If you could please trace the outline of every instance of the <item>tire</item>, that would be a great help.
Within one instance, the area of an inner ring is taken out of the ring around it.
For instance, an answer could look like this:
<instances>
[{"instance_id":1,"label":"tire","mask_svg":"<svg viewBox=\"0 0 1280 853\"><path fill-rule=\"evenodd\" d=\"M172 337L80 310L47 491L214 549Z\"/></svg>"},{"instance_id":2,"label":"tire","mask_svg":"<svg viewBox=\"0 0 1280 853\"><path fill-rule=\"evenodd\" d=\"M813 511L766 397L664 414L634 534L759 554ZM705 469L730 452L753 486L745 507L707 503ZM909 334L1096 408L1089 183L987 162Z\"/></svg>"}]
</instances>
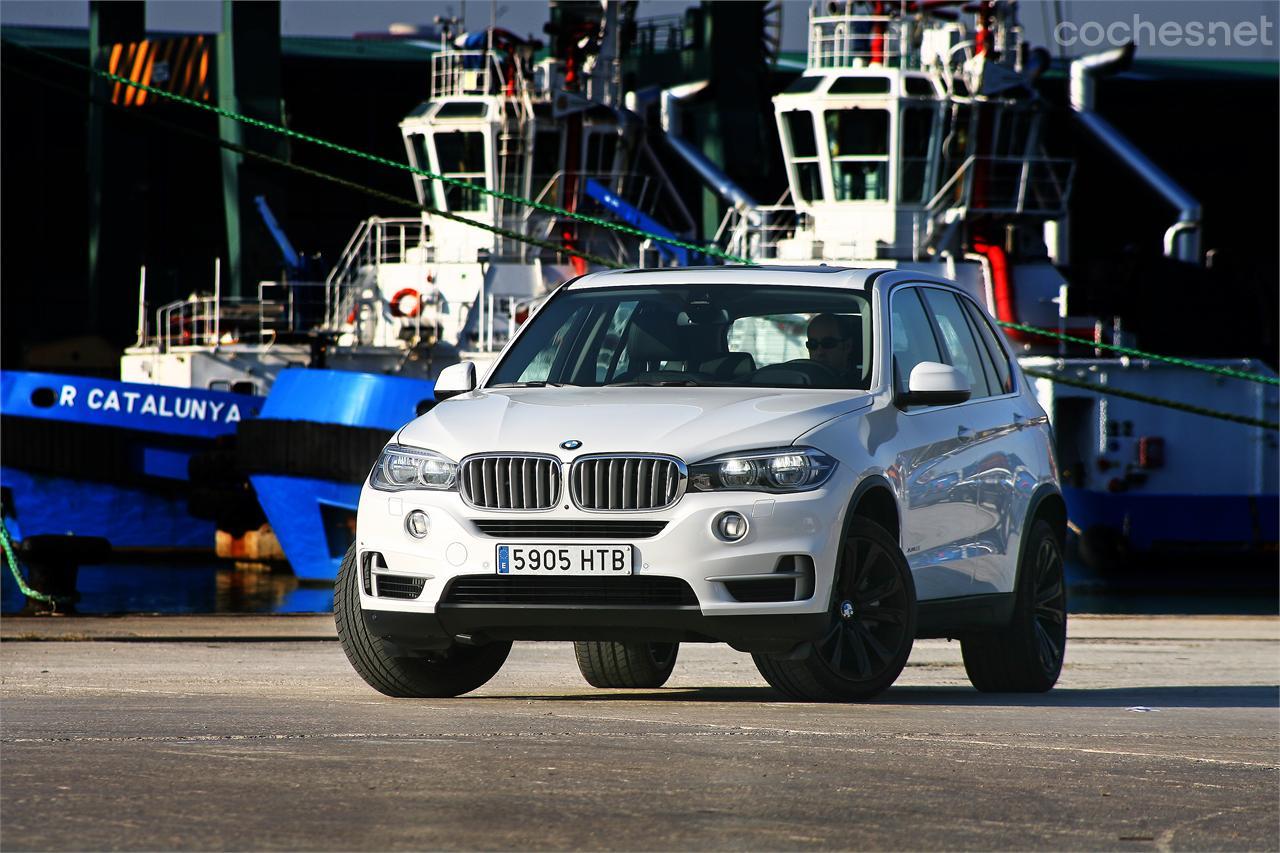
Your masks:
<instances>
[{"instance_id":1,"label":"tire","mask_svg":"<svg viewBox=\"0 0 1280 853\"><path fill-rule=\"evenodd\" d=\"M791 698L806 701L866 701L880 694L898 678L910 654L916 631L916 605L914 584L909 567L895 539L883 528L866 518L854 517L847 531L832 586L829 627L821 638L813 642L803 656L783 658L753 655L757 668L770 685Z\"/></svg>"},{"instance_id":2,"label":"tire","mask_svg":"<svg viewBox=\"0 0 1280 853\"><path fill-rule=\"evenodd\" d=\"M334 589L334 614L339 640L350 663L363 680L376 690L388 696L400 698L436 698L457 696L474 690L486 683L499 671L510 651L511 642L492 643L480 646L466 646L455 644L448 649L416 656L399 656L392 654L379 638L369 633L362 615L358 586L359 578L353 544L342 563Z\"/></svg>"},{"instance_id":3,"label":"tire","mask_svg":"<svg viewBox=\"0 0 1280 853\"><path fill-rule=\"evenodd\" d=\"M1048 522L1039 519L1032 526L1019 563L1014 613L1010 625L1004 629L972 635L960 640L965 668L972 685L981 692L1007 692L1026 693L1045 692L1052 688L1060 676L1066 644L1066 589L1063 571L1062 543Z\"/></svg>"},{"instance_id":4,"label":"tire","mask_svg":"<svg viewBox=\"0 0 1280 853\"><path fill-rule=\"evenodd\" d=\"M581 674L590 685L600 688L659 688L667 682L675 666L679 648L679 643L580 641L574 643L576 660Z\"/></svg>"}]
</instances>

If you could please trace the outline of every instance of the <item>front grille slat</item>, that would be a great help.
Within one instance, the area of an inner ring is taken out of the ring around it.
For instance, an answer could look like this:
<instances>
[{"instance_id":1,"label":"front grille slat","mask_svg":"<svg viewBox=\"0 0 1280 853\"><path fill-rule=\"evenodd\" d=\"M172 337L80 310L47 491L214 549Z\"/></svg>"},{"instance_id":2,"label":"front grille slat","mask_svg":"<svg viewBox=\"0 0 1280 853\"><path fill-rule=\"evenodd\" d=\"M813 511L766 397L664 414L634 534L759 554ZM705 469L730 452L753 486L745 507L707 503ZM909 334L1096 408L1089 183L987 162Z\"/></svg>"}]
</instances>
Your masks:
<instances>
[{"instance_id":1,"label":"front grille slat","mask_svg":"<svg viewBox=\"0 0 1280 853\"><path fill-rule=\"evenodd\" d=\"M575 606L653 606L686 607L697 605L697 600L688 584L683 579L640 575L621 578L529 578L489 575L483 576L462 576L451 581L439 604L504 605L533 604Z\"/></svg>"},{"instance_id":2,"label":"front grille slat","mask_svg":"<svg viewBox=\"0 0 1280 853\"><path fill-rule=\"evenodd\" d=\"M409 600L416 599L420 596L425 586L425 579L399 575L374 573L373 577L376 587L376 593L377 597Z\"/></svg>"},{"instance_id":3,"label":"front grille slat","mask_svg":"<svg viewBox=\"0 0 1280 853\"><path fill-rule=\"evenodd\" d=\"M459 480L464 501L472 506L485 509L512 510L544 510L553 507L559 499L559 460L536 454L502 454L470 457L461 462L462 471Z\"/></svg>"},{"instance_id":4,"label":"front grille slat","mask_svg":"<svg viewBox=\"0 0 1280 853\"><path fill-rule=\"evenodd\" d=\"M496 469L490 460L482 460L481 465L483 480L483 505L498 507L500 505L497 499L496 480Z\"/></svg>"},{"instance_id":5,"label":"front grille slat","mask_svg":"<svg viewBox=\"0 0 1280 853\"><path fill-rule=\"evenodd\" d=\"M581 458L574 462L569 480L575 501L580 508L593 511L646 511L663 509L672 505L682 496L685 470L681 463L673 458L635 454L626 454L615 456L596 456Z\"/></svg>"},{"instance_id":6,"label":"front grille slat","mask_svg":"<svg viewBox=\"0 0 1280 853\"><path fill-rule=\"evenodd\" d=\"M652 538L665 529L667 522L662 520L650 521L633 521L611 520L607 521L568 519L477 519L472 521L481 534L495 538L522 539L635 539Z\"/></svg>"}]
</instances>

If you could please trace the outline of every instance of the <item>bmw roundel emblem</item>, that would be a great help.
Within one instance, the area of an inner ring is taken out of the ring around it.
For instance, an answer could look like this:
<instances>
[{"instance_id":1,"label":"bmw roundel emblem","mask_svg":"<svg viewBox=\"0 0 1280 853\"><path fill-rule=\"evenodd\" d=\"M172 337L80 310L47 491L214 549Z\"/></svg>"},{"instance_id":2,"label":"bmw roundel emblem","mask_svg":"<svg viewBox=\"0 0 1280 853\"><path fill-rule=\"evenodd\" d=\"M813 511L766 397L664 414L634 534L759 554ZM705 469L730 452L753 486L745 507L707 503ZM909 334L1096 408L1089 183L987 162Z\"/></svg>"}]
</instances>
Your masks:
<instances>
[{"instance_id":1,"label":"bmw roundel emblem","mask_svg":"<svg viewBox=\"0 0 1280 853\"><path fill-rule=\"evenodd\" d=\"M563 449L568 450L576 450L582 446L582 442L575 439L571 439L562 442L559 446Z\"/></svg>"}]
</instances>

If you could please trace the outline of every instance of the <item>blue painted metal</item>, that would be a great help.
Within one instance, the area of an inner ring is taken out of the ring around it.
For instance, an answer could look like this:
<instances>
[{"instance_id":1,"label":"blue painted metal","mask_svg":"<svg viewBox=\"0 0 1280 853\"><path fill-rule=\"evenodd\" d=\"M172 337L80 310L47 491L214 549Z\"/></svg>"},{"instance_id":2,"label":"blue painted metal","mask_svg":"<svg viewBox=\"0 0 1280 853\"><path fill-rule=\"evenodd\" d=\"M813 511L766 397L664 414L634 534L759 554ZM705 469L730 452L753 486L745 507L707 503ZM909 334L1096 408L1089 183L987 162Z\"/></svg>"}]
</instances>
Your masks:
<instances>
[{"instance_id":1,"label":"blue painted metal","mask_svg":"<svg viewBox=\"0 0 1280 853\"><path fill-rule=\"evenodd\" d=\"M285 420L301 420L320 423L379 428L393 432L415 417L419 402L433 399L434 381L346 371L293 368L281 371L259 415L262 419Z\"/></svg>"},{"instance_id":2,"label":"blue painted metal","mask_svg":"<svg viewBox=\"0 0 1280 853\"><path fill-rule=\"evenodd\" d=\"M1211 548L1218 544L1226 550L1274 547L1280 537L1280 496L1171 494L1106 493L1064 486L1063 491L1071 521L1083 531L1096 527L1105 527L1119 532L1128 531L1128 543L1133 550L1142 552L1179 543L1195 543L1197 548Z\"/></svg>"},{"instance_id":3,"label":"blue painted metal","mask_svg":"<svg viewBox=\"0 0 1280 853\"><path fill-rule=\"evenodd\" d=\"M0 371L0 411L7 415L209 439L234 433L238 422L256 415L263 402L263 397L226 392L133 383L77 376L20 371Z\"/></svg>"},{"instance_id":4,"label":"blue painted metal","mask_svg":"<svg viewBox=\"0 0 1280 853\"><path fill-rule=\"evenodd\" d=\"M664 226L606 188L594 179L588 179L585 183L585 192L588 196L611 210L624 221L637 228L675 240L681 239ZM679 247L655 241L654 245L661 255L683 266L687 266L689 262L688 251Z\"/></svg>"},{"instance_id":5,"label":"blue painted metal","mask_svg":"<svg viewBox=\"0 0 1280 853\"><path fill-rule=\"evenodd\" d=\"M296 250L271 210L264 196L260 195L254 197L254 202L264 223L280 249L286 266L295 273L303 273L305 268L305 260Z\"/></svg>"},{"instance_id":6,"label":"blue painted metal","mask_svg":"<svg viewBox=\"0 0 1280 853\"><path fill-rule=\"evenodd\" d=\"M186 494L170 490L158 491L139 486L89 481L59 476L32 474L7 465L0 467L0 481L11 490L13 505L23 536L72 534L107 538L116 548L134 548L213 551L216 529L212 522L193 518L188 512Z\"/></svg>"},{"instance_id":7,"label":"blue painted metal","mask_svg":"<svg viewBox=\"0 0 1280 853\"><path fill-rule=\"evenodd\" d=\"M434 399L434 381L344 371L289 369L279 375L260 414L261 419L300 421L386 430L390 434L414 418L420 403ZM354 535L355 513L361 485L286 475L256 474L250 477L262 508L295 574L303 580L334 580L342 558Z\"/></svg>"},{"instance_id":8,"label":"blue painted metal","mask_svg":"<svg viewBox=\"0 0 1280 853\"><path fill-rule=\"evenodd\" d=\"M138 435L130 450L139 474L154 479L155 487L143 482L114 483L22 471L22 458L4 459L0 480L9 490L25 535L68 534L106 537L114 547L177 550L213 550L215 530L213 523L191 517L183 485L190 455L219 436L231 434L242 420L255 416L264 399L251 395L130 383L88 377L21 371L4 371L0 373L0 411L5 415L44 421L129 430Z\"/></svg>"},{"instance_id":9,"label":"blue painted metal","mask_svg":"<svg viewBox=\"0 0 1280 853\"><path fill-rule=\"evenodd\" d=\"M250 478L262 508L296 576L304 580L334 580L346 549L354 538L355 516L361 485L283 475L253 474Z\"/></svg>"}]
</instances>

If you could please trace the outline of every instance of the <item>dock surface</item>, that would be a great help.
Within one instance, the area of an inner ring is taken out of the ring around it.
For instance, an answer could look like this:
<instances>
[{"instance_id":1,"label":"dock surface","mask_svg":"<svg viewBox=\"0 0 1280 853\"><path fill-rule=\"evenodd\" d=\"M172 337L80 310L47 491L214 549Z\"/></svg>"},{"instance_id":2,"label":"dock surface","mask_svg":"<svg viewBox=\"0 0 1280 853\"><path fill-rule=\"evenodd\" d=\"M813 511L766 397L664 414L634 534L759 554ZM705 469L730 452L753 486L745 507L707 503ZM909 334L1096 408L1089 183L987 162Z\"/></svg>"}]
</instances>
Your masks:
<instances>
[{"instance_id":1,"label":"dock surface","mask_svg":"<svg viewBox=\"0 0 1280 853\"><path fill-rule=\"evenodd\" d=\"M0 847L6 850L62 849L941 849L1280 850L1280 619L1272 617L1072 617L1066 667L1059 687L1046 695L982 695L968 686L957 643L920 641L899 683L871 705L823 705L786 702L760 679L749 657L722 646L685 645L668 687L651 691L596 690L580 679L570 644L517 644L503 671L479 692L454 700L391 700L371 691L348 666L326 616L4 618L0 623Z\"/></svg>"}]
</instances>

